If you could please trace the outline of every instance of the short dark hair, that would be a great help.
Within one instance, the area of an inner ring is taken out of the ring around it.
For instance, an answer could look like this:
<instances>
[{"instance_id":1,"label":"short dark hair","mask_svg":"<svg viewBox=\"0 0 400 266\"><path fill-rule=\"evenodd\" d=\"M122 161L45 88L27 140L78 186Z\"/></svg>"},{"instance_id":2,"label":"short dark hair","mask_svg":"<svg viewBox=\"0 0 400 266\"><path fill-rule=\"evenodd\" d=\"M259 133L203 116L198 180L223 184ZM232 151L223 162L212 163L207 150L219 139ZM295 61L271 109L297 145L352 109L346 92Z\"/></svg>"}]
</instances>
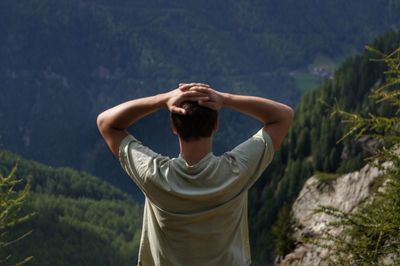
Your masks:
<instances>
[{"instance_id":1,"label":"short dark hair","mask_svg":"<svg viewBox=\"0 0 400 266\"><path fill-rule=\"evenodd\" d=\"M181 104L181 107L186 110L186 114L184 116L183 114L171 113L171 118L174 125L179 135L179 137L185 141L196 140L205 137L210 137L215 129L218 117L218 112L209 108L201 106L196 102L186 101Z\"/></svg>"}]
</instances>

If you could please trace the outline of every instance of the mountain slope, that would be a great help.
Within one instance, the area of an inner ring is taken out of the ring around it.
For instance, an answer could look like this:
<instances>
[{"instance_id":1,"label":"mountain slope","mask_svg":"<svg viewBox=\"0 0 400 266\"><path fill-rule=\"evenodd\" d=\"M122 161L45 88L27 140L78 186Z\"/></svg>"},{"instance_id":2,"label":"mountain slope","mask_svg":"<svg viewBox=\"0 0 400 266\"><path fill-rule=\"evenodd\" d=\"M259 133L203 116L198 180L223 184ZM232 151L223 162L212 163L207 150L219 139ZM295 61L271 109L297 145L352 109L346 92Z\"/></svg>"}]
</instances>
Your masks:
<instances>
[{"instance_id":1,"label":"mountain slope","mask_svg":"<svg viewBox=\"0 0 400 266\"><path fill-rule=\"evenodd\" d=\"M367 139L356 141L347 139L340 143L336 143L344 134L347 130L345 125L340 125L339 118L330 116L331 111L328 106L333 106L336 102L346 111L359 113L365 115L370 112L394 117L395 110L387 105L382 105L377 109L369 97L370 91L385 80L384 73L386 67L381 63L370 60L378 56L369 52L364 52L363 54L348 59L336 72L333 80L326 82L318 89L307 93L302 99L296 110L296 118L288 137L277 154L273 162L251 193L252 197L251 217L252 224L251 233L257 265L264 265L265 262L272 263L274 258L274 236L271 229L276 220L278 213L287 205L291 205L296 198L305 181L316 172L335 173L344 173L360 169L365 163L363 159L369 156L369 147L377 144ZM387 54L400 46L400 32L390 32L373 41L372 46Z\"/></svg>"},{"instance_id":2,"label":"mountain slope","mask_svg":"<svg viewBox=\"0 0 400 266\"><path fill-rule=\"evenodd\" d=\"M17 168L16 176L30 181L31 187L31 192L26 202L24 212L35 212L34 216L28 222L13 229L9 238L13 239L33 229L29 236L14 244L0 250L3 259L7 253L12 255L9 263L24 257L33 256L33 265L131 265L137 261L137 254L139 244L142 212L141 208L129 195L91 175L68 168L54 168L31 161L23 160L16 155L0 149L0 174L6 175L16 162Z\"/></svg>"},{"instance_id":3,"label":"mountain slope","mask_svg":"<svg viewBox=\"0 0 400 266\"><path fill-rule=\"evenodd\" d=\"M356 210L359 204L370 198L373 194L386 178L382 178L384 171L370 165L366 165L361 170L342 175L328 181L322 181L321 177L313 176L307 180L294 203L292 211L296 224L293 235L295 239L296 246L291 253L287 254L283 260L279 262L279 265L302 265L306 266L311 265L323 265L326 261L327 254L332 251L319 247L318 248L308 243L304 243L304 237L315 239L327 232L336 236L344 233L342 228L332 228L331 223L339 220L333 216L330 216L324 213L315 213L315 210L323 206L328 206L336 208L348 213Z\"/></svg>"},{"instance_id":4,"label":"mountain slope","mask_svg":"<svg viewBox=\"0 0 400 266\"><path fill-rule=\"evenodd\" d=\"M294 0L244 1L166 1L155 0L143 2L120 0L116 2L106 1L27 0L22 2L6 0L1 2L0 53L0 146L36 160L57 166L67 165L93 173L125 189L131 187L97 133L94 120L100 111L122 101L170 89L182 81L205 81L220 89L267 96L294 105L300 96L292 70L305 69L319 56L334 60L352 52L383 30L400 25L398 1L388 0L378 1L310 1L299 4ZM162 153L173 156L177 154L176 141L169 128L168 116L164 113L154 115L134 128L135 135L145 143ZM220 135L217 139L216 148L218 153L230 148L253 133L257 125L230 112L224 112L222 121L237 121L235 124L222 122ZM148 135L147 128L157 128L157 132Z\"/></svg>"}]
</instances>

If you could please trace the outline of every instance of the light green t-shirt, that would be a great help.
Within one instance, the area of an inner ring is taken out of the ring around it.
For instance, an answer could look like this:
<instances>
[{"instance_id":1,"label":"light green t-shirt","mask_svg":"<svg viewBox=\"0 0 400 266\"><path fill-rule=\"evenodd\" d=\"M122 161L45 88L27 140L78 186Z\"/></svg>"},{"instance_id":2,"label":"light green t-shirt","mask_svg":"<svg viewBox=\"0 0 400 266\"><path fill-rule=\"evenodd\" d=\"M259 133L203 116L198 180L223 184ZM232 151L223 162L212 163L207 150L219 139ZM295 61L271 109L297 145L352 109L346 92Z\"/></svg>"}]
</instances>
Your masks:
<instances>
[{"instance_id":1,"label":"light green t-shirt","mask_svg":"<svg viewBox=\"0 0 400 266\"><path fill-rule=\"evenodd\" d=\"M145 195L145 199L142 234L139 252L138 265L171 265L175 266L216 265L220 266L249 265L251 261L249 241L247 210L248 190L259 177L272 160L274 152L271 139L265 130L261 129L253 136L230 151L225 153L221 156L215 156L211 152L195 165L188 165L182 157L170 158L157 154L130 135L124 138L120 145L119 154L121 165Z\"/></svg>"}]
</instances>

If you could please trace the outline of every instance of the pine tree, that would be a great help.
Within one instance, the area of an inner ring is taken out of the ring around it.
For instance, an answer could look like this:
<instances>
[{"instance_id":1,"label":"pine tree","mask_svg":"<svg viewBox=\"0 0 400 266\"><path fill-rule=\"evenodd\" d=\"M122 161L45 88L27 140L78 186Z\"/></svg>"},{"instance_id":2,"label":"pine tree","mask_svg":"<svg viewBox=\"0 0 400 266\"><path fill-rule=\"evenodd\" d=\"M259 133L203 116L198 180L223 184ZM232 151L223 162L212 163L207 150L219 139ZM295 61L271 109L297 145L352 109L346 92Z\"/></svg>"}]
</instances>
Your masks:
<instances>
[{"instance_id":1,"label":"pine tree","mask_svg":"<svg viewBox=\"0 0 400 266\"><path fill-rule=\"evenodd\" d=\"M287 203L285 203L278 213L276 221L272 228L272 232L274 237L274 253L278 256L283 256L294 248L294 239L292 235L295 221L294 221L292 216L290 212L290 205Z\"/></svg>"},{"instance_id":2,"label":"pine tree","mask_svg":"<svg viewBox=\"0 0 400 266\"><path fill-rule=\"evenodd\" d=\"M9 246L23 239L31 233L30 231L18 236L14 236L11 231L14 228L18 225L24 223L32 217L33 213L22 214L22 207L29 194L30 187L29 183L22 186L22 179L18 179L14 177L17 168L15 165L11 172L6 176L0 175L0 264L10 263L10 260L16 261L12 254L8 254ZM21 265L32 259L32 257L28 257L22 259L18 258L19 262L16 262L15 265Z\"/></svg>"},{"instance_id":3,"label":"pine tree","mask_svg":"<svg viewBox=\"0 0 400 266\"><path fill-rule=\"evenodd\" d=\"M326 233L312 243L326 248L331 252L327 260L333 265L400 265L400 116L400 47L390 54L384 54L372 48L367 47L369 51L376 53L381 57L373 61L384 62L389 69L385 72L386 78L384 83L372 92L371 97L379 104L387 105L384 108L394 108L395 117L384 117L370 114L366 117L344 111L339 107L335 105L333 115L339 115L345 123L350 124L350 128L343 138L353 135L357 138L368 136L377 140L381 143L381 147L373 157L369 158L372 164L384 170L385 173L381 180L381 185L376 188L371 198L362 204L355 213L347 213L332 207L326 206L321 207L318 211L334 216L338 219L329 225L343 230L339 236Z\"/></svg>"}]
</instances>

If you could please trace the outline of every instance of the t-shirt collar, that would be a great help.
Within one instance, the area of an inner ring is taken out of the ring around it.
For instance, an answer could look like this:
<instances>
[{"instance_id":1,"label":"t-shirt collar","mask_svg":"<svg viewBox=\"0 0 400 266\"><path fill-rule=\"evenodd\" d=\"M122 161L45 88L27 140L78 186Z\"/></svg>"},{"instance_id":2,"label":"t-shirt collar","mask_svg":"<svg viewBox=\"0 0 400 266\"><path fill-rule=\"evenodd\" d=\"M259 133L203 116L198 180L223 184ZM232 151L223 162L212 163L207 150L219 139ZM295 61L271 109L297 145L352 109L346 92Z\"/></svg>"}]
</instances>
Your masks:
<instances>
[{"instance_id":1,"label":"t-shirt collar","mask_svg":"<svg viewBox=\"0 0 400 266\"><path fill-rule=\"evenodd\" d=\"M183 155L179 154L178 159L180 162L188 168L192 168L191 169L199 167L205 163L213 156L213 152L210 152L204 156L200 161L195 164L191 165L188 164L182 156Z\"/></svg>"}]
</instances>

